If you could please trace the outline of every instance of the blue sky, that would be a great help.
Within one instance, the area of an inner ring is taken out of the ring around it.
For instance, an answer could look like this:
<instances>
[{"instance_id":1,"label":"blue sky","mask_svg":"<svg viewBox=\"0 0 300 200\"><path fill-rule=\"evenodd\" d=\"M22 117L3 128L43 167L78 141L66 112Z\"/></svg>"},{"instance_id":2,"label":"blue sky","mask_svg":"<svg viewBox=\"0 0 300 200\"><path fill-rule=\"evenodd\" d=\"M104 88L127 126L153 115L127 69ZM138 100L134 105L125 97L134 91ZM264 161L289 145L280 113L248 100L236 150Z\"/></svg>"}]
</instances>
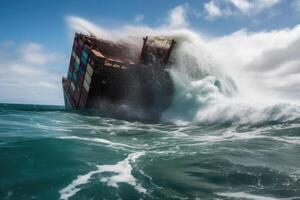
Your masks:
<instances>
[{"instance_id":1,"label":"blue sky","mask_svg":"<svg viewBox=\"0 0 300 200\"><path fill-rule=\"evenodd\" d=\"M0 75L0 102L16 103L63 104L60 82L60 75L66 73L72 42L72 38L74 31L66 19L70 16L76 16L102 26L108 29L126 25L156 27L169 23L172 11L174 15L172 21L183 20L182 24L185 28L195 31L212 38L216 38L229 35L242 29L257 33L288 28L292 29L299 24L300 16L300 0L197 0L181 1L177 0L151 1L134 0L128 1L121 1L111 0L107 1L93 0L88 1L78 0L69 1L57 0L48 1L34 0L22 1L20 0L0 1L0 71L3 75ZM18 74L12 75L16 70ZM52 83L59 86L54 87Z\"/></svg>"}]
</instances>

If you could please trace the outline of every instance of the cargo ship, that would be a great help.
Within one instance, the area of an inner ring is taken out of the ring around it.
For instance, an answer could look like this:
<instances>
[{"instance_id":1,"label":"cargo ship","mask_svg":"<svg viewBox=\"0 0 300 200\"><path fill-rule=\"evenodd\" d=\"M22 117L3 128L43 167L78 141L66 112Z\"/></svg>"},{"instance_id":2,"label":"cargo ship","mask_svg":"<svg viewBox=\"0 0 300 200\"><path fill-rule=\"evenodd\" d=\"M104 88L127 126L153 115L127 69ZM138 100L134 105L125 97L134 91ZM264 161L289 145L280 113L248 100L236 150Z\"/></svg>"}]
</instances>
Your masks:
<instances>
[{"instance_id":1,"label":"cargo ship","mask_svg":"<svg viewBox=\"0 0 300 200\"><path fill-rule=\"evenodd\" d=\"M163 111L165 111L171 104L174 92L174 85L168 71L171 61L170 57L176 40L158 37L146 37L140 39L144 43L140 49L135 45L124 42L113 42L97 38L93 36L75 33L69 68L67 76L62 78L65 107L69 110L86 110L101 113L118 115L122 117L135 117L153 119L158 119Z\"/></svg>"}]
</instances>

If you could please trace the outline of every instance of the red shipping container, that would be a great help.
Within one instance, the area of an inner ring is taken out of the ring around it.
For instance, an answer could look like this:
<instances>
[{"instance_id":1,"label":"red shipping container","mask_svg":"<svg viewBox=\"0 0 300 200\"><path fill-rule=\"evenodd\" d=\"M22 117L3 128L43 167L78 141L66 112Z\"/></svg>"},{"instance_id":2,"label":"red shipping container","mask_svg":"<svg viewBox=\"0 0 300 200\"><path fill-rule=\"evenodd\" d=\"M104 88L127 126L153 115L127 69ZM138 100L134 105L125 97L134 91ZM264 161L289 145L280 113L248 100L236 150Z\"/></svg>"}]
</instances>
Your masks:
<instances>
[{"instance_id":1,"label":"red shipping container","mask_svg":"<svg viewBox=\"0 0 300 200\"><path fill-rule=\"evenodd\" d=\"M74 67L71 65L70 64L69 70L72 74L74 71Z\"/></svg>"},{"instance_id":2,"label":"red shipping container","mask_svg":"<svg viewBox=\"0 0 300 200\"><path fill-rule=\"evenodd\" d=\"M82 54L83 47L82 47L78 45L76 51L77 56L80 58L81 56L81 52Z\"/></svg>"},{"instance_id":3,"label":"red shipping container","mask_svg":"<svg viewBox=\"0 0 300 200\"><path fill-rule=\"evenodd\" d=\"M79 79L77 79L79 83L82 83L83 79L83 77L79 71L77 73L77 78Z\"/></svg>"},{"instance_id":4,"label":"red shipping container","mask_svg":"<svg viewBox=\"0 0 300 200\"><path fill-rule=\"evenodd\" d=\"M76 49L78 45L76 41L74 39L73 48L74 49Z\"/></svg>"},{"instance_id":5,"label":"red shipping container","mask_svg":"<svg viewBox=\"0 0 300 200\"><path fill-rule=\"evenodd\" d=\"M83 43L84 44L82 40L83 39L79 39L79 46L83 47Z\"/></svg>"}]
</instances>

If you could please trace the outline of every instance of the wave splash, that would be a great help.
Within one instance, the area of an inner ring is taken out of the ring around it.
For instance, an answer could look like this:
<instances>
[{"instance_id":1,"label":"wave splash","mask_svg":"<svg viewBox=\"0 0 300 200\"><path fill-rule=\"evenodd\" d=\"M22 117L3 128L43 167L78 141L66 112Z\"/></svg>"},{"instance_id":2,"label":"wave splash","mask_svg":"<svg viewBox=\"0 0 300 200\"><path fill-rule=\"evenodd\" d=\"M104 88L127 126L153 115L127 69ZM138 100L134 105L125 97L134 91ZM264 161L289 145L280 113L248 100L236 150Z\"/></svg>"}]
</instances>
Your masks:
<instances>
[{"instance_id":1,"label":"wave splash","mask_svg":"<svg viewBox=\"0 0 300 200\"><path fill-rule=\"evenodd\" d=\"M178 41L178 45L176 50L173 55L174 63L170 72L175 84L176 92L174 100L172 105L168 111L164 113L163 119L167 121L178 122L211 123L226 123L249 124L261 124L271 122L279 122L281 123L293 121L300 119L300 106L294 101L285 99L278 96L272 96L262 90L253 91L253 88L250 87L237 77L233 78L229 71L219 63L216 62L212 56L213 52L208 52L209 46L198 36L191 36L189 32L186 32L186 37L195 38L192 40Z\"/></svg>"}]
</instances>

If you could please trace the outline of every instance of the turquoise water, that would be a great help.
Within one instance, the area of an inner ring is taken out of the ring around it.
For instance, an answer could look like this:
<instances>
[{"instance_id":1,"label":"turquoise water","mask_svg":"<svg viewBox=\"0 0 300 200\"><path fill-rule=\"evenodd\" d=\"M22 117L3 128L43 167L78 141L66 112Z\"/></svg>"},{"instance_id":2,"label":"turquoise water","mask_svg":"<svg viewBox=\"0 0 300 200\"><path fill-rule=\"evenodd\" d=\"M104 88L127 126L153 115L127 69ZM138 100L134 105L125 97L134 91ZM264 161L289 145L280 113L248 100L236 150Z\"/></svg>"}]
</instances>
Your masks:
<instances>
[{"instance_id":1,"label":"turquoise water","mask_svg":"<svg viewBox=\"0 0 300 200\"><path fill-rule=\"evenodd\" d=\"M50 106L12 105L0 104L0 199L113 199L267 199L300 199L300 124L298 119L289 122L275 121L257 124L211 123L190 123L186 124L158 123L147 123L132 121L126 121L65 111L63 107Z\"/></svg>"}]
</instances>

